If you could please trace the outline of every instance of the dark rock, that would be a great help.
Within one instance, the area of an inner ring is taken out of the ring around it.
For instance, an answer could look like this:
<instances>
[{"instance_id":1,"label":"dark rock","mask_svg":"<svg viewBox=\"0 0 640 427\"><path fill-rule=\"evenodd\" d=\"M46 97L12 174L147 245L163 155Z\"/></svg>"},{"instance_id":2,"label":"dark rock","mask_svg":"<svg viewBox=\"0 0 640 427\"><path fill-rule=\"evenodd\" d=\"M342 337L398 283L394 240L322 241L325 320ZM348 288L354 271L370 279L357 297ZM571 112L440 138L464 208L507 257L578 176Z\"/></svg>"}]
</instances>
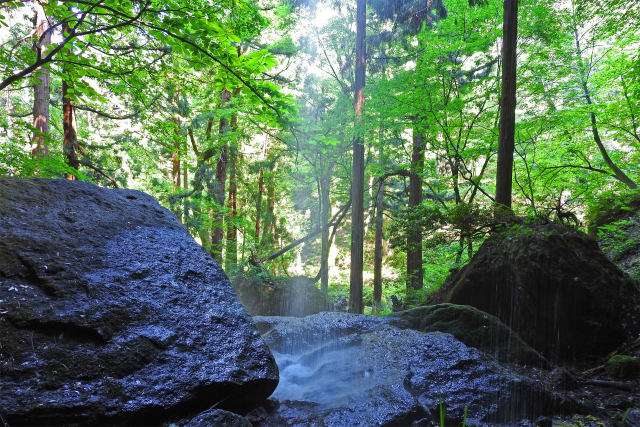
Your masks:
<instances>
[{"instance_id":1,"label":"dark rock","mask_svg":"<svg viewBox=\"0 0 640 427\"><path fill-rule=\"evenodd\" d=\"M553 424L552 419L547 417L541 416L542 417L538 417L535 421L535 425L538 427L552 427Z\"/></svg>"},{"instance_id":2,"label":"dark rock","mask_svg":"<svg viewBox=\"0 0 640 427\"><path fill-rule=\"evenodd\" d=\"M640 409L631 409L626 415L624 419L624 425L628 427L640 427Z\"/></svg>"},{"instance_id":3,"label":"dark rock","mask_svg":"<svg viewBox=\"0 0 640 427\"><path fill-rule=\"evenodd\" d=\"M395 294L392 294L390 298L391 299L392 307L392 312L397 312L401 311L405 309L404 304Z\"/></svg>"},{"instance_id":4,"label":"dark rock","mask_svg":"<svg viewBox=\"0 0 640 427\"><path fill-rule=\"evenodd\" d=\"M550 380L554 386L564 390L575 390L578 386L578 381L575 375L574 375L567 369L563 367L559 367L552 370L549 375L550 376Z\"/></svg>"},{"instance_id":5,"label":"dark rock","mask_svg":"<svg viewBox=\"0 0 640 427\"><path fill-rule=\"evenodd\" d=\"M346 312L348 311L348 298L344 295L338 295L332 303L332 307L331 311Z\"/></svg>"},{"instance_id":6,"label":"dark rock","mask_svg":"<svg viewBox=\"0 0 640 427\"><path fill-rule=\"evenodd\" d=\"M0 183L0 410L10 425L101 424L147 424L193 414L215 405L220 408L247 410L265 400L277 385L278 377L275 361L239 302L222 270L191 237L175 217L150 196L136 191L103 189L88 183L59 180L1 178Z\"/></svg>"},{"instance_id":7,"label":"dark rock","mask_svg":"<svg viewBox=\"0 0 640 427\"><path fill-rule=\"evenodd\" d=\"M616 379L635 379L640 373L640 360L632 356L616 354L607 360L605 367L607 374Z\"/></svg>"},{"instance_id":8,"label":"dark rock","mask_svg":"<svg viewBox=\"0 0 640 427\"><path fill-rule=\"evenodd\" d=\"M253 318L266 331L263 336L272 349L280 367L280 384L273 395L281 404L260 424L267 426L293 425L352 426L393 425L427 425L439 419L440 401L444 406L448 425L461 422L466 408L468 425L487 422L511 422L526 417L535 418L550 410L555 403L551 395L531 380L499 365L496 360L444 333L425 333L410 329L400 329L391 325L390 319L343 313L321 313L303 318Z\"/></svg>"},{"instance_id":9,"label":"dark rock","mask_svg":"<svg viewBox=\"0 0 640 427\"><path fill-rule=\"evenodd\" d=\"M527 344L512 330L496 317L470 306L464 306L445 303L431 306L425 306L392 314L388 318L391 324L402 329L408 328L426 332L434 332L438 331L452 334L457 339L468 346L477 348L491 355L504 362L515 362L528 365L545 366L549 363L536 351Z\"/></svg>"},{"instance_id":10,"label":"dark rock","mask_svg":"<svg viewBox=\"0 0 640 427\"><path fill-rule=\"evenodd\" d=\"M553 361L568 361L585 360L606 354L638 332L640 323L637 308L640 301L640 287L603 255L593 239L585 234L559 224L519 224L493 235L485 241L469 264L449 277L441 289L429 299L430 303L448 302L473 306L496 316L517 332L524 341Z\"/></svg>"},{"instance_id":11,"label":"dark rock","mask_svg":"<svg viewBox=\"0 0 640 427\"><path fill-rule=\"evenodd\" d=\"M262 274L254 274L250 273L238 276L233 280L233 285L241 302L251 315L278 316L295 316L299 317L317 313L327 309L327 302L324 296L311 279L301 276L282 279L274 279Z\"/></svg>"},{"instance_id":12,"label":"dark rock","mask_svg":"<svg viewBox=\"0 0 640 427\"><path fill-rule=\"evenodd\" d=\"M186 427L214 427L218 426L233 427L252 427L251 421L237 414L219 409L213 409L200 414L183 426Z\"/></svg>"}]
</instances>

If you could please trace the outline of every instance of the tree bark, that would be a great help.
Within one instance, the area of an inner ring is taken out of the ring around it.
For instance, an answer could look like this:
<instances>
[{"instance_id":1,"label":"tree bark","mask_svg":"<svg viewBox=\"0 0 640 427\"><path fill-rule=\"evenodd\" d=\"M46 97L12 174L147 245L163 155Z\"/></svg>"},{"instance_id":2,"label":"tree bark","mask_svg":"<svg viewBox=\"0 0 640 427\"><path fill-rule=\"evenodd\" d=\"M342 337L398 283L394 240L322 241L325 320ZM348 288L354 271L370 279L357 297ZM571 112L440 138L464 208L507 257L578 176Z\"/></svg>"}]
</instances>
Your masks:
<instances>
[{"instance_id":1,"label":"tree bark","mask_svg":"<svg viewBox=\"0 0 640 427\"><path fill-rule=\"evenodd\" d=\"M77 133L74 101L68 97L69 94L70 84L63 78L62 83L63 124L63 149L65 158L68 165L74 169L78 169L80 165L78 157L78 148ZM74 180L78 179L74 174L66 174L67 179Z\"/></svg>"},{"instance_id":2,"label":"tree bark","mask_svg":"<svg viewBox=\"0 0 640 427\"><path fill-rule=\"evenodd\" d=\"M77 170L80 165L78 157L78 146L76 121L75 102L70 98L69 94L73 88L68 67L63 67L64 76L62 80L62 94L63 116L63 152L67 165ZM67 34L70 30L67 24L65 23L62 30L63 34ZM66 178L70 180L77 180L75 174L66 174Z\"/></svg>"},{"instance_id":3,"label":"tree bark","mask_svg":"<svg viewBox=\"0 0 640 427\"><path fill-rule=\"evenodd\" d=\"M265 184L267 196L267 206L262 233L262 239L261 241L262 245L268 247L272 245L274 241L275 223L275 184L276 184L274 175L275 169L275 162L270 165L269 172L265 180Z\"/></svg>"},{"instance_id":4,"label":"tree bark","mask_svg":"<svg viewBox=\"0 0 640 427\"><path fill-rule=\"evenodd\" d=\"M374 259L373 300L373 310L375 315L381 310L382 290L382 272L383 250L383 212L384 206L383 202L384 194L384 180L379 180L376 197L375 231L374 252ZM381 149L381 159L382 157L382 147Z\"/></svg>"},{"instance_id":5,"label":"tree bark","mask_svg":"<svg viewBox=\"0 0 640 427\"><path fill-rule=\"evenodd\" d=\"M171 172L173 187L174 185L174 191L178 190L181 186L181 167L180 154L181 142L180 138L179 121L175 117L173 121L174 125L174 133L173 148L171 160L172 160L172 174Z\"/></svg>"},{"instance_id":6,"label":"tree bark","mask_svg":"<svg viewBox=\"0 0 640 427\"><path fill-rule=\"evenodd\" d=\"M237 228L233 220L237 215L237 200L238 178L237 168L238 154L238 142L231 145L229 152L229 182L228 205L228 214L226 242L225 257L225 270L228 275L233 275L236 273L238 261L237 240ZM233 130L237 129L237 115L233 115L231 122L231 126Z\"/></svg>"},{"instance_id":7,"label":"tree bark","mask_svg":"<svg viewBox=\"0 0 640 427\"><path fill-rule=\"evenodd\" d=\"M503 36L502 57L502 87L498 149L496 185L496 203L510 209L512 201L512 180L515 125L516 92L517 42L518 0L504 0Z\"/></svg>"},{"instance_id":8,"label":"tree bark","mask_svg":"<svg viewBox=\"0 0 640 427\"><path fill-rule=\"evenodd\" d=\"M353 313L363 313L363 265L364 217L364 139L362 130L357 128L362 127L362 118L364 102L364 97L366 54L366 0L357 0L356 23L355 82L354 86L355 100L354 107L356 118L357 135L353 141L352 190L351 188L352 211L351 253L350 276L350 290L349 311Z\"/></svg>"},{"instance_id":9,"label":"tree bark","mask_svg":"<svg viewBox=\"0 0 640 427\"><path fill-rule=\"evenodd\" d=\"M330 248L329 224L331 212L330 192L331 180L335 163L332 162L321 180L321 193L320 197L321 205L321 225L323 223L321 239L321 257L320 276L321 290L326 297L328 293L329 271L329 265L328 261Z\"/></svg>"},{"instance_id":10,"label":"tree bark","mask_svg":"<svg viewBox=\"0 0 640 427\"><path fill-rule=\"evenodd\" d=\"M224 230L223 228L224 216L225 194L225 186L228 155L228 145L225 140L221 148L216 168L214 192L214 196L217 206L212 234L211 254L215 261L222 265L222 257ZM230 128L229 121L226 117L222 117L219 122L219 136L224 140L226 138ZM225 107L231 99L231 92L223 88L221 95L221 106Z\"/></svg>"},{"instance_id":11,"label":"tree bark","mask_svg":"<svg viewBox=\"0 0 640 427\"><path fill-rule=\"evenodd\" d=\"M262 214L262 201L264 190L264 169L262 166L259 171L258 182L258 191L256 201L256 210L255 231L255 235L256 243L260 242L259 241L261 228Z\"/></svg>"},{"instance_id":12,"label":"tree bark","mask_svg":"<svg viewBox=\"0 0 640 427\"><path fill-rule=\"evenodd\" d=\"M35 75L38 82L34 86L34 95L33 114L34 120L33 125L35 129L32 142L32 153L34 157L43 157L48 155L47 137L49 134L49 114L50 92L50 72L46 67L42 67L36 71ZM36 41L33 48L38 58L42 58L45 50L51 43L51 33L47 17L43 8L40 4L36 4L36 15L34 20Z\"/></svg>"},{"instance_id":13,"label":"tree bark","mask_svg":"<svg viewBox=\"0 0 640 427\"><path fill-rule=\"evenodd\" d=\"M413 136L413 144L409 182L409 203L408 205L410 218L409 225L407 232L407 291L423 289L422 241L422 234L420 226L416 224L417 220L415 211L422 201L422 179L421 175L424 167L424 145L425 137L417 127L414 127Z\"/></svg>"}]
</instances>

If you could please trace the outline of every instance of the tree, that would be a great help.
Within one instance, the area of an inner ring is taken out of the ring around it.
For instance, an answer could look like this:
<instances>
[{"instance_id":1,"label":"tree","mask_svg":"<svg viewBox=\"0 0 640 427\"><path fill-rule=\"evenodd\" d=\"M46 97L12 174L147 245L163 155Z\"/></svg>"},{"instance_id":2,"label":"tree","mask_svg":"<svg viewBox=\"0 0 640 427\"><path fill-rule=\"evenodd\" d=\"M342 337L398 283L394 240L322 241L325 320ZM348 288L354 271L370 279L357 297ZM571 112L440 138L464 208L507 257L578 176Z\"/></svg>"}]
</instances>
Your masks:
<instances>
[{"instance_id":1,"label":"tree","mask_svg":"<svg viewBox=\"0 0 640 427\"><path fill-rule=\"evenodd\" d=\"M351 253L350 274L350 289L349 310L354 313L363 313L363 270L364 218L364 143L363 132L361 128L364 103L364 97L366 53L366 0L357 0L356 23L356 45L355 60L356 66L354 90L354 108L357 122L356 129L356 135L353 142L352 187L351 193L352 213Z\"/></svg>"},{"instance_id":2,"label":"tree","mask_svg":"<svg viewBox=\"0 0 640 427\"><path fill-rule=\"evenodd\" d=\"M502 94L500 104L500 116L496 184L496 192L495 203L511 209L512 201L512 189L513 159L515 131L516 87L517 46L518 0L504 0L502 61Z\"/></svg>"},{"instance_id":3,"label":"tree","mask_svg":"<svg viewBox=\"0 0 640 427\"><path fill-rule=\"evenodd\" d=\"M50 73L47 67L42 64L36 71L37 82L34 86L33 121L34 133L32 141L32 154L37 157L46 156L48 152L47 141L49 134L49 114L50 92ZM41 58L47 56L47 50L51 42L51 30L46 13L42 5L36 4L36 14L34 19L35 29L35 39L33 48L36 54L36 62Z\"/></svg>"}]
</instances>

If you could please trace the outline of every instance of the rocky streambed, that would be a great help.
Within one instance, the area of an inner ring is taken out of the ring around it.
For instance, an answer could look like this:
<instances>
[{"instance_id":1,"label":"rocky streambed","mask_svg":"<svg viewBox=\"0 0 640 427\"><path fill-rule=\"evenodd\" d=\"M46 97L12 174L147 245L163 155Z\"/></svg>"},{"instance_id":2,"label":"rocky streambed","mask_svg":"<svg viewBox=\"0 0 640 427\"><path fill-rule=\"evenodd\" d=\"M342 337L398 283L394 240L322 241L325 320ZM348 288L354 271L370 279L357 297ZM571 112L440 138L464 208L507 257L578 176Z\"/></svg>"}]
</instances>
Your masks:
<instances>
[{"instance_id":1,"label":"rocky streambed","mask_svg":"<svg viewBox=\"0 0 640 427\"><path fill-rule=\"evenodd\" d=\"M255 317L256 324L274 353L280 369L280 383L273 396L281 405L264 420L263 425L356 425L360 426L383 425L427 425L443 416L447 423L459 425L464 420L469 426L483 423L508 424L525 419L533 419L561 409L562 402L535 381L500 364L493 358L463 343L450 334L439 332L427 333L395 326L402 317L377 318L343 313L322 313L302 318Z\"/></svg>"}]
</instances>

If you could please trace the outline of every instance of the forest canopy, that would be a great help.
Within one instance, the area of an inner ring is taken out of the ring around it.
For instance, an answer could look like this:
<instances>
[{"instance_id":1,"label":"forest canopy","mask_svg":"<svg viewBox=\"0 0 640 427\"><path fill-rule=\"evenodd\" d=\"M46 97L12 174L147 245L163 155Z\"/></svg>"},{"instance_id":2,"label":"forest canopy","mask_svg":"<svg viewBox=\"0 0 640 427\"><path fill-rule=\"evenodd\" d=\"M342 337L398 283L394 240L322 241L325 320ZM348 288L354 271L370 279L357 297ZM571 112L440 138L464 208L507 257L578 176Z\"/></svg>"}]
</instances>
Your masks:
<instances>
[{"instance_id":1,"label":"forest canopy","mask_svg":"<svg viewBox=\"0 0 640 427\"><path fill-rule=\"evenodd\" d=\"M353 254L362 246L361 279L365 302L352 311L389 311L393 294L415 302L440 286L450 271L466 263L496 223L496 187L505 103L503 73L513 60L512 163L506 166L511 213L536 221L562 221L583 229L609 200L637 191L640 174L640 13L636 0L225 0L219 1L91 0L83 1L10 1L0 4L0 176L84 179L103 186L134 188L150 193L171 210L231 277L256 272L275 276L306 275L333 299L353 288ZM507 38L505 4L513 8L517 37ZM508 40L513 43L513 57L505 62ZM362 243L352 243L360 230Z\"/></svg>"}]
</instances>

